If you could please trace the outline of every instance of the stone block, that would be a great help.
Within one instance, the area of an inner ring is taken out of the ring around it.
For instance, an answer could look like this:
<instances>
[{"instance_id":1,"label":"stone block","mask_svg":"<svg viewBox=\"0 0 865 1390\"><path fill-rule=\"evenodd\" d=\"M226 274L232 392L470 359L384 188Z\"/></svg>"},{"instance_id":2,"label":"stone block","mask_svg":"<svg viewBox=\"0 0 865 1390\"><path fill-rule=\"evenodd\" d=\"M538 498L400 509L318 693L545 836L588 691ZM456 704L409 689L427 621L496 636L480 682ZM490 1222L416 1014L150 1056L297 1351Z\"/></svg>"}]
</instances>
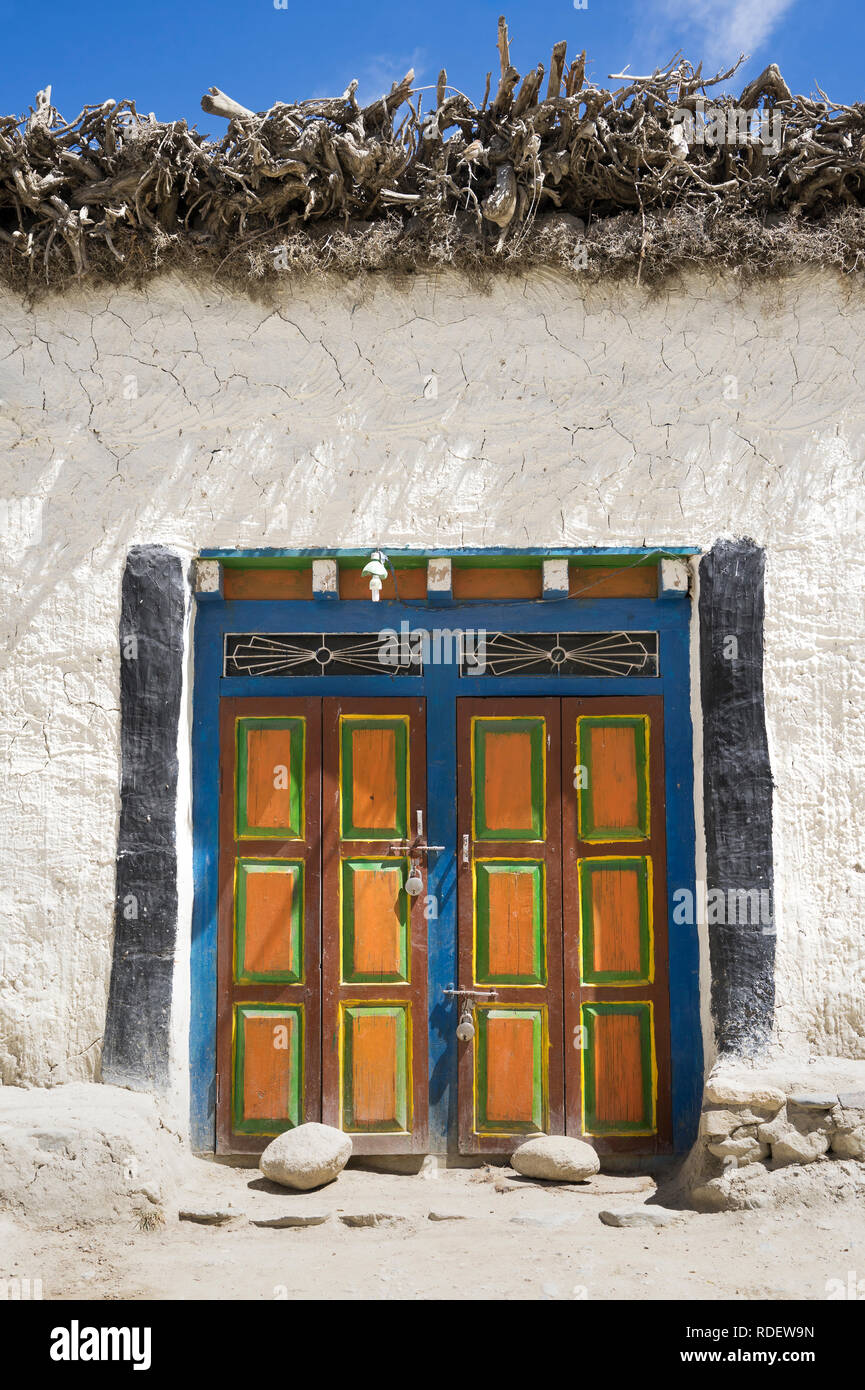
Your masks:
<instances>
[{"instance_id":1,"label":"stone block","mask_svg":"<svg viewBox=\"0 0 865 1390\"><path fill-rule=\"evenodd\" d=\"M736 1106L743 1106L755 1111L775 1113L784 1105L786 1098L784 1092L776 1088L758 1083L750 1083L745 1080L725 1080L721 1078L710 1078L705 1087L705 1102L727 1107Z\"/></svg>"},{"instance_id":2,"label":"stone block","mask_svg":"<svg viewBox=\"0 0 865 1390\"><path fill-rule=\"evenodd\" d=\"M739 1165L743 1165L764 1160L769 1154L769 1148L767 1144L760 1142L754 1137L745 1136L741 1138L728 1138L717 1143L709 1144L708 1149L711 1154L721 1159L735 1158Z\"/></svg>"},{"instance_id":3,"label":"stone block","mask_svg":"<svg viewBox=\"0 0 865 1390\"><path fill-rule=\"evenodd\" d=\"M813 1162L826 1153L829 1147L829 1137L823 1130L817 1130L805 1135L793 1126L789 1126L783 1137L771 1143L772 1162L776 1165L805 1164Z\"/></svg>"},{"instance_id":4,"label":"stone block","mask_svg":"<svg viewBox=\"0 0 865 1390\"><path fill-rule=\"evenodd\" d=\"M197 1224L215 1226L222 1225L237 1219L242 1213L238 1210L231 1207L223 1207L208 1205L181 1208L178 1212L178 1220Z\"/></svg>"},{"instance_id":5,"label":"stone block","mask_svg":"<svg viewBox=\"0 0 865 1390\"><path fill-rule=\"evenodd\" d=\"M865 1157L865 1111L858 1109L837 1109L833 1116L834 1124L830 1144L832 1155L862 1161Z\"/></svg>"},{"instance_id":6,"label":"stone block","mask_svg":"<svg viewBox=\"0 0 865 1390\"><path fill-rule=\"evenodd\" d=\"M630 1227L657 1228L668 1225L675 1220L683 1218L685 1213L656 1206L637 1206L637 1207L614 1210L602 1210L599 1214L600 1221L607 1226L626 1228Z\"/></svg>"},{"instance_id":7,"label":"stone block","mask_svg":"<svg viewBox=\"0 0 865 1390\"><path fill-rule=\"evenodd\" d=\"M788 1108L793 1106L805 1109L824 1111L830 1110L835 1106L837 1098L835 1093L821 1093L791 1094L788 1098Z\"/></svg>"},{"instance_id":8,"label":"stone block","mask_svg":"<svg viewBox=\"0 0 865 1390\"><path fill-rule=\"evenodd\" d=\"M727 1109L706 1110L701 1114L700 1127L700 1134L705 1139L715 1141L728 1137L735 1130L751 1119L750 1114L746 1122L744 1115Z\"/></svg>"},{"instance_id":9,"label":"stone block","mask_svg":"<svg viewBox=\"0 0 865 1390\"><path fill-rule=\"evenodd\" d=\"M331 1217L331 1213L327 1211L278 1211L271 1215L250 1217L250 1223L256 1227L277 1229L306 1227L323 1224L329 1221Z\"/></svg>"},{"instance_id":10,"label":"stone block","mask_svg":"<svg viewBox=\"0 0 865 1390\"><path fill-rule=\"evenodd\" d=\"M780 1141L791 1127L786 1118L786 1114L781 1112L771 1121L758 1126L756 1138L762 1143L771 1144Z\"/></svg>"},{"instance_id":11,"label":"stone block","mask_svg":"<svg viewBox=\"0 0 865 1390\"><path fill-rule=\"evenodd\" d=\"M351 1228L370 1228L389 1225L405 1221L407 1217L398 1213L373 1211L358 1213L341 1213L338 1218L343 1224Z\"/></svg>"}]
</instances>

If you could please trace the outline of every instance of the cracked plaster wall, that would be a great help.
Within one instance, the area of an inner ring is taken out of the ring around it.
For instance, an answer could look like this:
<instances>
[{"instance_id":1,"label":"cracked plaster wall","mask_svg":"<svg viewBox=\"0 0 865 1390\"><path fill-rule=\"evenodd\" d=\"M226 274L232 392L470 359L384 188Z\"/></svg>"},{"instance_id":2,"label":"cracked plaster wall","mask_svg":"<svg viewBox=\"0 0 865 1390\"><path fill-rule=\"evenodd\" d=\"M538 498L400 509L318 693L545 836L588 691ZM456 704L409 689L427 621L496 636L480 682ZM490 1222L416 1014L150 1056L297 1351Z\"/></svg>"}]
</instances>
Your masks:
<instances>
[{"instance_id":1,"label":"cracked plaster wall","mask_svg":"<svg viewBox=\"0 0 865 1390\"><path fill-rule=\"evenodd\" d=\"M321 276L287 290L276 308L165 278L141 292L88 289L27 308L5 297L0 315L0 483L2 650L0 1079L43 1084L97 1076L110 963L119 774L118 625L122 568L129 546L159 542L188 558L204 546L509 545L710 545L718 535L747 535L766 548L766 700L771 759L776 782L777 1046L790 1056L823 1054L865 1058L865 715L862 625L865 411L865 298L826 276L804 272L781 288L747 290L699 277L654 299L628 285L591 289L537 271L524 279L500 277L482 294L452 276L337 284ZM176 1065L181 1075L187 961L181 953ZM188 943L189 865L181 882L181 944ZM180 855L188 860L188 801L180 800Z\"/></svg>"}]
</instances>

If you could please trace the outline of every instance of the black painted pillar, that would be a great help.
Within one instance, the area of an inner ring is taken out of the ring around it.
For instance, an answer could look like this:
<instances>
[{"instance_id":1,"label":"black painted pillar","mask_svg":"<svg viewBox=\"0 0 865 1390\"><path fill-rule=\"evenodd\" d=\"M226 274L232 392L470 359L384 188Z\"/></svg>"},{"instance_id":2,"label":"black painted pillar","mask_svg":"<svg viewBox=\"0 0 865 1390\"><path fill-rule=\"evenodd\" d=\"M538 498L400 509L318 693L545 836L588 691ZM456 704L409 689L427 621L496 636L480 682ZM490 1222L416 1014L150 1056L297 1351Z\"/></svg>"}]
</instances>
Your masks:
<instances>
[{"instance_id":1,"label":"black painted pillar","mask_svg":"<svg viewBox=\"0 0 865 1390\"><path fill-rule=\"evenodd\" d=\"M774 965L775 955L772 830L772 782L765 723L763 679L764 551L749 540L719 540L701 561L699 611L704 753L704 792L711 975L711 1006L720 1053L757 1055L769 1040L774 1006ZM756 921L750 908L759 901L764 906Z\"/></svg>"},{"instance_id":2,"label":"black painted pillar","mask_svg":"<svg viewBox=\"0 0 865 1390\"><path fill-rule=\"evenodd\" d=\"M162 1090L168 1079L170 1020L178 909L176 844L177 746L181 697L185 603L184 578L180 559L160 546L139 546L129 551L123 578L120 637L121 756L121 805L117 854L114 945L102 1064L102 1080L136 1089Z\"/></svg>"}]
</instances>

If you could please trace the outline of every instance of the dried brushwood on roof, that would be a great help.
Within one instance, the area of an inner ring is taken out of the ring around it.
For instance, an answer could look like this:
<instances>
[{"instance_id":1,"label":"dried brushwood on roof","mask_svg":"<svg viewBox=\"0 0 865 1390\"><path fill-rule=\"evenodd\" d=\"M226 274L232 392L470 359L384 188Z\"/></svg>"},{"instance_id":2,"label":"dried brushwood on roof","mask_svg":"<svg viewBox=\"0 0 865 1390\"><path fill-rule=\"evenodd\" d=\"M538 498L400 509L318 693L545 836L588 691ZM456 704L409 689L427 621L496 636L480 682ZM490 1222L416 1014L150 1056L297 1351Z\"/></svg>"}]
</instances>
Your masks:
<instances>
[{"instance_id":1,"label":"dried brushwood on roof","mask_svg":"<svg viewBox=\"0 0 865 1390\"><path fill-rule=\"evenodd\" d=\"M34 289L81 277L136 281L161 268L184 266L234 281L325 267L349 273L456 265L483 271L546 263L591 276L630 270L647 281L686 267L732 267L750 274L820 263L849 272L865 268L865 102L847 106L791 93L773 64L734 97L720 91L740 66L708 78L679 55L648 76L613 75L619 86L598 87L587 80L585 52L568 64L564 42L554 45L548 74L542 63L522 78L510 61L507 27L499 21L499 73L488 75L481 105L450 86L442 69L429 111L410 71L378 100L361 107L354 81L339 98L277 103L256 113L212 87L202 100L204 111L230 122L218 144L181 121L163 123L138 113L132 100L102 102L66 124L51 102L51 88L40 93L28 118L0 117L0 265L5 281Z\"/></svg>"}]
</instances>

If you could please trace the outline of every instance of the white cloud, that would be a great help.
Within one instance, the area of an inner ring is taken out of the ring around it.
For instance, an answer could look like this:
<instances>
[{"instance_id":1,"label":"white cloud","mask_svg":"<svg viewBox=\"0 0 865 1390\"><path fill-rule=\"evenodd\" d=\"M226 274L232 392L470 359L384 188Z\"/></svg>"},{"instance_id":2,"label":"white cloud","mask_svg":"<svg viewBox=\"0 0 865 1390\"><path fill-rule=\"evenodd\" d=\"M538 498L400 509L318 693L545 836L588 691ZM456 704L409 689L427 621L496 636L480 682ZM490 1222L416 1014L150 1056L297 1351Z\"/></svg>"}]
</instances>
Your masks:
<instances>
[{"instance_id":1,"label":"white cloud","mask_svg":"<svg viewBox=\"0 0 865 1390\"><path fill-rule=\"evenodd\" d=\"M378 98L389 93L394 82L399 82L410 69L414 69L416 85L423 85L425 54L423 49L417 48L411 52L378 53L359 59L357 65L351 69L341 69L330 76L326 75L317 82L316 88L310 95L310 99L332 98L340 95L354 78L358 79L357 101L362 106L369 104Z\"/></svg>"},{"instance_id":2,"label":"white cloud","mask_svg":"<svg viewBox=\"0 0 865 1390\"><path fill-rule=\"evenodd\" d=\"M658 18L667 20L676 26L673 34L667 26L664 31L666 37L680 44L685 37L694 46L686 55L695 61L704 60L704 74L709 68L729 66L742 53L753 56L764 46L796 0L715 0L715 4L705 4L698 0L660 0Z\"/></svg>"},{"instance_id":3,"label":"white cloud","mask_svg":"<svg viewBox=\"0 0 865 1390\"><path fill-rule=\"evenodd\" d=\"M388 94L394 82L399 82L410 69L414 69L416 84L421 85L423 72L424 54L423 49L417 48L412 53L382 53L373 55L365 59L359 71L354 74L359 80L357 99L360 105L368 104L380 96Z\"/></svg>"}]
</instances>

